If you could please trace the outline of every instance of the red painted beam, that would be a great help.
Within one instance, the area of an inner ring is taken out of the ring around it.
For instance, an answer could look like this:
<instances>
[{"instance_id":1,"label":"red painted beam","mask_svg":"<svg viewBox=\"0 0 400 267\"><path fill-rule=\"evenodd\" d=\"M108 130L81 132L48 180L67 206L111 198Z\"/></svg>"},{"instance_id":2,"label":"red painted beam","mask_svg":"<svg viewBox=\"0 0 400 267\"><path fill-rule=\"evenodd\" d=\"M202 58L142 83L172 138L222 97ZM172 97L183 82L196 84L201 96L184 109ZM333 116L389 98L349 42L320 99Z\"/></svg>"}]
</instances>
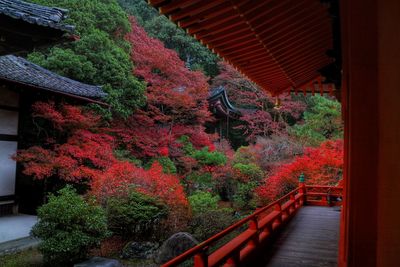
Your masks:
<instances>
[{"instance_id":1,"label":"red painted beam","mask_svg":"<svg viewBox=\"0 0 400 267\"><path fill-rule=\"evenodd\" d=\"M211 12L208 10L200 13L194 16L192 15L189 17L179 20L174 20L174 15L170 16L171 20L178 23L178 27L179 26L184 29L196 24L203 24L210 21L215 18L217 17L221 19L224 17L232 17L236 15L230 3L226 2L222 2L224 3L217 7ZM221 15L225 15L226 16L221 16Z\"/></svg>"},{"instance_id":2,"label":"red painted beam","mask_svg":"<svg viewBox=\"0 0 400 267\"><path fill-rule=\"evenodd\" d=\"M178 9L180 10L185 8L186 7L193 5L202 0L180 0L178 1L174 1L170 3L163 5L159 8L159 12L162 14L166 14L167 15Z\"/></svg>"},{"instance_id":3,"label":"red painted beam","mask_svg":"<svg viewBox=\"0 0 400 267\"><path fill-rule=\"evenodd\" d=\"M206 12L211 13L214 9L218 8L221 4L225 2L226 1L220 0L214 0L212 1L202 1L188 7L180 10L170 15L170 19L175 22L180 20L186 17L193 17L203 12Z\"/></svg>"}]
</instances>

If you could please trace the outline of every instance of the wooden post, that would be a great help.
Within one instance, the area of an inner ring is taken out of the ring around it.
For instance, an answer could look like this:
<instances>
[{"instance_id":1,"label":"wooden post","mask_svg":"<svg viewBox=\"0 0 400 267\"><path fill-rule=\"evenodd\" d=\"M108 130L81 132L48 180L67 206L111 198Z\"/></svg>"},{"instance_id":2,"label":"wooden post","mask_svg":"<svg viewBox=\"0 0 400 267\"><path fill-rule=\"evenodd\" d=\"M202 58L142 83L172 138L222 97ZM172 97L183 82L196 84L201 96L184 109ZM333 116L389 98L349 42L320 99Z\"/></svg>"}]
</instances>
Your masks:
<instances>
[{"instance_id":1,"label":"wooden post","mask_svg":"<svg viewBox=\"0 0 400 267\"><path fill-rule=\"evenodd\" d=\"M282 211L280 203L277 203L275 206L275 211L278 211L279 213L279 215L273 224L272 229L277 228L280 224L281 226L281 224L283 220L282 215ZM275 228L274 226L275 223Z\"/></svg>"},{"instance_id":2,"label":"wooden post","mask_svg":"<svg viewBox=\"0 0 400 267\"><path fill-rule=\"evenodd\" d=\"M299 177L299 183L300 193L304 194L303 195L302 199L303 199L302 203L299 204L302 205L306 205L306 192L305 181L305 177L304 173L301 173Z\"/></svg>"},{"instance_id":3,"label":"wooden post","mask_svg":"<svg viewBox=\"0 0 400 267\"><path fill-rule=\"evenodd\" d=\"M251 230L255 230L256 232L256 233L252 239L249 242L248 246L255 248L256 247L259 245L259 241L258 222L257 217L255 217L250 221L249 225L249 229Z\"/></svg>"},{"instance_id":4,"label":"wooden post","mask_svg":"<svg viewBox=\"0 0 400 267\"><path fill-rule=\"evenodd\" d=\"M290 196L290 200L294 202L290 205L289 210L289 215L293 213L294 212L296 208L296 205L295 196L293 192Z\"/></svg>"},{"instance_id":5,"label":"wooden post","mask_svg":"<svg viewBox=\"0 0 400 267\"><path fill-rule=\"evenodd\" d=\"M235 251L232 257L230 257L224 265L224 267L232 267L239 266L240 262L240 251Z\"/></svg>"},{"instance_id":6,"label":"wooden post","mask_svg":"<svg viewBox=\"0 0 400 267\"><path fill-rule=\"evenodd\" d=\"M207 251L206 247L204 250L194 256L194 267L208 267L208 257L206 253L206 249Z\"/></svg>"}]
</instances>

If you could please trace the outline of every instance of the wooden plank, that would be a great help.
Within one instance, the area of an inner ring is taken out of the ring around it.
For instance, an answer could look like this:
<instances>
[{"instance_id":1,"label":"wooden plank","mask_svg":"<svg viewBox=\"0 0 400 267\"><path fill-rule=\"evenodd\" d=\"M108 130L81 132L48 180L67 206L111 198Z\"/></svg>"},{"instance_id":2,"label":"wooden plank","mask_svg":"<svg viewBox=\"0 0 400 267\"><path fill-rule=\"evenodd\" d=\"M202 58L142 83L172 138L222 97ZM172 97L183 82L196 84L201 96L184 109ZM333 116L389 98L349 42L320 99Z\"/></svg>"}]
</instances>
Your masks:
<instances>
[{"instance_id":1,"label":"wooden plank","mask_svg":"<svg viewBox=\"0 0 400 267\"><path fill-rule=\"evenodd\" d=\"M299 211L283 230L283 231L271 245L259 255L258 263L253 266L260 267L329 267L333 267L337 266L339 234L340 210L335 207L324 207L304 206Z\"/></svg>"}]
</instances>

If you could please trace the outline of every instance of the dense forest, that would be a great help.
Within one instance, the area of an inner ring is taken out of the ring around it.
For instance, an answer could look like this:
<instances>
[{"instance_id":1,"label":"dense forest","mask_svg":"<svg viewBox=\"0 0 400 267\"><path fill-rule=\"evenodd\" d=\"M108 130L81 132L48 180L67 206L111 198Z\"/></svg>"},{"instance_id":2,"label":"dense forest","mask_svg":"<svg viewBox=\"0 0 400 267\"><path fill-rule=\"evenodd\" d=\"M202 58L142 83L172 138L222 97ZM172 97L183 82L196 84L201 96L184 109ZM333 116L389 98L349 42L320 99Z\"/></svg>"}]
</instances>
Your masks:
<instances>
[{"instance_id":1,"label":"dense forest","mask_svg":"<svg viewBox=\"0 0 400 267\"><path fill-rule=\"evenodd\" d=\"M70 11L67 22L76 26L78 40L35 51L27 56L29 60L57 73L86 83L100 85L108 95L105 100L107 107L95 104L79 105L66 102L44 101L36 102L31 108L36 127L30 130L37 136L31 146L19 151L15 158L23 167L24 174L39 182L47 181L46 191L51 194L37 212L41 220L32 232L44 240L40 248L48 262L73 262L85 257L89 250L102 242L102 255L116 255L128 241L161 243L173 233L188 232L201 242L261 206L274 200L297 187L299 175L304 174L306 184L335 185L341 181L343 159L341 104L329 96L282 95L277 106L276 99L247 79L143 1L133 0L30 0L35 3L65 8ZM208 104L210 92L221 85L225 89L231 102L240 110L242 115L230 125L230 133L222 136L208 130L216 121ZM84 229L76 227L71 235L55 234L65 222L73 224L81 214L78 225L93 225ZM54 225L55 218L63 218L64 222Z\"/></svg>"}]
</instances>

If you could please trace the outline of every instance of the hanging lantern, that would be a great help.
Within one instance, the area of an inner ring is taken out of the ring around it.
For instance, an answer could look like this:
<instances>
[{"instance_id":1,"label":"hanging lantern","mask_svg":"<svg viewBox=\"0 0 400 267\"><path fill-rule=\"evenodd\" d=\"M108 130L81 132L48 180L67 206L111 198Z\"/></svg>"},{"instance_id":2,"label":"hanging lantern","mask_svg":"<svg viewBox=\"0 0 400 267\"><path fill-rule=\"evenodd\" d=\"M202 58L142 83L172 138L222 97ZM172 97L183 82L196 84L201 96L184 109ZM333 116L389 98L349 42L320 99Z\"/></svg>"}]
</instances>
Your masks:
<instances>
[{"instance_id":1,"label":"hanging lantern","mask_svg":"<svg viewBox=\"0 0 400 267\"><path fill-rule=\"evenodd\" d=\"M278 97L276 97L275 102L274 109L275 109L279 110L281 107L281 99Z\"/></svg>"}]
</instances>

